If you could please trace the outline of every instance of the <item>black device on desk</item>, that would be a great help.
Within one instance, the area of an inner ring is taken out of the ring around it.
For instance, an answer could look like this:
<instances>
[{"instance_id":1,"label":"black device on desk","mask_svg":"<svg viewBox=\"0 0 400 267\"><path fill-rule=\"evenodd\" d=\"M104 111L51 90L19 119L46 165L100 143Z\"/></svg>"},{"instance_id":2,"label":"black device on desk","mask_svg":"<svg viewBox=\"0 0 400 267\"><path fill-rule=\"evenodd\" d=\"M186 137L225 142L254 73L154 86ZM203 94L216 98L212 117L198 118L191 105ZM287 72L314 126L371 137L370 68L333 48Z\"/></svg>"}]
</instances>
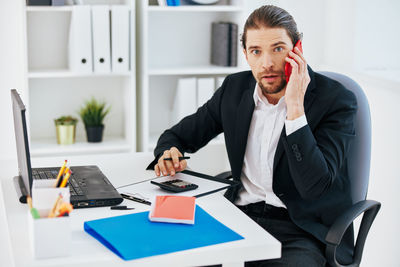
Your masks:
<instances>
[{"instance_id":1,"label":"black device on desk","mask_svg":"<svg viewBox=\"0 0 400 267\"><path fill-rule=\"evenodd\" d=\"M177 193L196 189L197 187L198 189L198 185L190 183L184 181L179 179L174 179L176 180L171 180L159 183L154 181L151 181L151 183L157 185L161 188L165 190Z\"/></svg>"},{"instance_id":2,"label":"black device on desk","mask_svg":"<svg viewBox=\"0 0 400 267\"><path fill-rule=\"evenodd\" d=\"M110 206L119 204L124 200L106 177L97 166L71 166L72 175L69 181L69 187L71 196L70 201L75 208ZM26 203L27 195L31 195L31 191L33 179L55 179L60 167L36 168L31 168L31 164L25 113L26 109L19 95L15 89L11 89L11 94L13 110L15 133L16 140L19 176L14 177L14 183L20 202Z\"/></svg>"}]
</instances>

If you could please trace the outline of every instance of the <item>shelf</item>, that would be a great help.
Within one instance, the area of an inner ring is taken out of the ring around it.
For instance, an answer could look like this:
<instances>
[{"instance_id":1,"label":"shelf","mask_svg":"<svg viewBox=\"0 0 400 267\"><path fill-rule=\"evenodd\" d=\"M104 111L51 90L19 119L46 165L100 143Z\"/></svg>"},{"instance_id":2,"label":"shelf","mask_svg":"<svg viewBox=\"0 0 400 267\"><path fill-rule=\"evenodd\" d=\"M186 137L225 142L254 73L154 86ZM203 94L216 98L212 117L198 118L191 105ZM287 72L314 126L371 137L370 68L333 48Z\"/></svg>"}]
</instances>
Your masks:
<instances>
[{"instance_id":1,"label":"shelf","mask_svg":"<svg viewBox=\"0 0 400 267\"><path fill-rule=\"evenodd\" d=\"M120 138L112 138L104 137L103 141L99 143L89 143L85 141L78 141L74 144L70 145L58 145L55 139L46 139L32 140L30 145L31 149L31 156L35 157L39 156L62 155L68 155L75 154L73 155L91 154L104 153L123 152L130 151L131 148L129 144L126 139Z\"/></svg>"},{"instance_id":2,"label":"shelf","mask_svg":"<svg viewBox=\"0 0 400 267\"><path fill-rule=\"evenodd\" d=\"M28 74L28 78L32 79L43 78L62 78L83 77L105 77L110 76L114 77L119 76L130 76L131 74L130 72L122 73L80 73L72 72L66 69L64 70L49 70L33 71L29 71Z\"/></svg>"},{"instance_id":3,"label":"shelf","mask_svg":"<svg viewBox=\"0 0 400 267\"><path fill-rule=\"evenodd\" d=\"M31 12L68 12L72 11L72 6L27 6L26 9L26 11Z\"/></svg>"},{"instance_id":4,"label":"shelf","mask_svg":"<svg viewBox=\"0 0 400 267\"><path fill-rule=\"evenodd\" d=\"M26 9L27 12L71 12L73 9L73 5L66 5L64 6L27 6ZM130 8L133 10L134 8L135 7Z\"/></svg>"},{"instance_id":5,"label":"shelf","mask_svg":"<svg viewBox=\"0 0 400 267\"><path fill-rule=\"evenodd\" d=\"M243 11L241 6L223 5L197 6L185 5L183 6L150 6L148 7L148 11L153 12L239 12Z\"/></svg>"},{"instance_id":6,"label":"shelf","mask_svg":"<svg viewBox=\"0 0 400 267\"><path fill-rule=\"evenodd\" d=\"M209 75L228 74L248 70L248 68L242 67L227 67L209 66L205 66L203 67L194 67L172 68L153 68L149 70L149 75L157 76L158 75Z\"/></svg>"}]
</instances>

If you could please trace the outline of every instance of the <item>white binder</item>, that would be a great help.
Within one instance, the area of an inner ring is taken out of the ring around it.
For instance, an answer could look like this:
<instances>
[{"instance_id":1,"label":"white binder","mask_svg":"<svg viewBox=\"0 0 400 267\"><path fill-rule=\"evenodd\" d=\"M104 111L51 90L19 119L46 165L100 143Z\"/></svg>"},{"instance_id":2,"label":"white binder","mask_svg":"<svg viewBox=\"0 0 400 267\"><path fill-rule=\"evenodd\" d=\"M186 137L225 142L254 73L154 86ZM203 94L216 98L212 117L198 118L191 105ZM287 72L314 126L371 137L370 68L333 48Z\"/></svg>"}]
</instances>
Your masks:
<instances>
[{"instance_id":1,"label":"white binder","mask_svg":"<svg viewBox=\"0 0 400 267\"><path fill-rule=\"evenodd\" d=\"M178 83L173 104L172 110L171 125L178 123L181 119L195 112L197 108L196 93L196 78L178 78Z\"/></svg>"},{"instance_id":2,"label":"white binder","mask_svg":"<svg viewBox=\"0 0 400 267\"><path fill-rule=\"evenodd\" d=\"M73 6L72 11L70 28L69 39L69 67L70 71L74 72L83 73L88 73L93 71L92 48L91 18L91 11L90 6Z\"/></svg>"},{"instance_id":3,"label":"white binder","mask_svg":"<svg viewBox=\"0 0 400 267\"><path fill-rule=\"evenodd\" d=\"M92 22L93 44L93 52L94 72L99 73L107 73L111 72L111 64L110 37L110 11L108 6L98 5L92 7Z\"/></svg>"},{"instance_id":4,"label":"white binder","mask_svg":"<svg viewBox=\"0 0 400 267\"><path fill-rule=\"evenodd\" d=\"M212 96L215 90L215 79L213 78L198 78L197 81L197 106L199 107L206 103Z\"/></svg>"},{"instance_id":5,"label":"white binder","mask_svg":"<svg viewBox=\"0 0 400 267\"><path fill-rule=\"evenodd\" d=\"M111 8L111 43L112 51L111 49L112 67L112 71L116 73L129 72L129 60L130 20L130 11L128 6L118 5L113 5Z\"/></svg>"}]
</instances>

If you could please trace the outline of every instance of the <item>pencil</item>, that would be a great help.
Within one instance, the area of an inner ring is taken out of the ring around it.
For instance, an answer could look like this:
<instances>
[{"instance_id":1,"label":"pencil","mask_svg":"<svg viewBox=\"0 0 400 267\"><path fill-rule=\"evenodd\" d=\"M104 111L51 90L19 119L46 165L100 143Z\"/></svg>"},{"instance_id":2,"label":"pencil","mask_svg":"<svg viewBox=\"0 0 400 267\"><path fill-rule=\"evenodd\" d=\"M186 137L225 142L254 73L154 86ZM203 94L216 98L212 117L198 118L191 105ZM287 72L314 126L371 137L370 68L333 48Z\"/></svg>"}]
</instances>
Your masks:
<instances>
[{"instance_id":1,"label":"pencil","mask_svg":"<svg viewBox=\"0 0 400 267\"><path fill-rule=\"evenodd\" d=\"M55 213L60 203L61 200L62 202L62 194L60 193L55 202L52 209L51 209L49 213L48 218L52 218L55 217Z\"/></svg>"},{"instance_id":2,"label":"pencil","mask_svg":"<svg viewBox=\"0 0 400 267\"><path fill-rule=\"evenodd\" d=\"M60 180L64 172L65 166L66 168L67 160L65 160L61 168L60 169L56 179L55 183L53 187L58 187L59 183Z\"/></svg>"},{"instance_id":3,"label":"pencil","mask_svg":"<svg viewBox=\"0 0 400 267\"><path fill-rule=\"evenodd\" d=\"M30 210L30 212L33 218L36 219L40 218L40 214L38 213L37 209L32 206L32 199L29 195L27 198L27 202Z\"/></svg>"},{"instance_id":4,"label":"pencil","mask_svg":"<svg viewBox=\"0 0 400 267\"><path fill-rule=\"evenodd\" d=\"M31 208L32 210L33 205L32 207L32 198L29 196L27 196L27 202L30 210Z\"/></svg>"},{"instance_id":5,"label":"pencil","mask_svg":"<svg viewBox=\"0 0 400 267\"><path fill-rule=\"evenodd\" d=\"M178 157L179 161L184 160L190 159L190 157ZM164 158L164 160L172 161L174 159L170 158Z\"/></svg>"},{"instance_id":6,"label":"pencil","mask_svg":"<svg viewBox=\"0 0 400 267\"><path fill-rule=\"evenodd\" d=\"M60 186L61 188L65 187L70 177L72 172L70 171L72 170L68 170L68 172L64 177L62 182Z\"/></svg>"},{"instance_id":7,"label":"pencil","mask_svg":"<svg viewBox=\"0 0 400 267\"><path fill-rule=\"evenodd\" d=\"M64 178L65 178L66 175L69 171L70 170L69 167L66 167L64 171L63 176L61 176L61 177L58 181L56 187L60 187L62 183Z\"/></svg>"}]
</instances>

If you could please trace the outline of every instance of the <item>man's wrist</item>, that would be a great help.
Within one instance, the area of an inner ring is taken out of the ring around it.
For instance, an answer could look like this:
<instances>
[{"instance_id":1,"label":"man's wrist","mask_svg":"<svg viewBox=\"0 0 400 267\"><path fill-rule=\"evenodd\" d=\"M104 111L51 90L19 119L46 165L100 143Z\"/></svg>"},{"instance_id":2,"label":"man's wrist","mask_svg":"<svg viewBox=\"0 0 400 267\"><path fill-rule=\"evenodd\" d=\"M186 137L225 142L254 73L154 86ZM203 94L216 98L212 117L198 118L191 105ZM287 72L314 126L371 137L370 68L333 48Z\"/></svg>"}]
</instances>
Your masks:
<instances>
[{"instance_id":1,"label":"man's wrist","mask_svg":"<svg viewBox=\"0 0 400 267\"><path fill-rule=\"evenodd\" d=\"M289 106L288 104L287 111L287 120L294 120L304 115L305 114L303 105L293 105Z\"/></svg>"}]
</instances>

